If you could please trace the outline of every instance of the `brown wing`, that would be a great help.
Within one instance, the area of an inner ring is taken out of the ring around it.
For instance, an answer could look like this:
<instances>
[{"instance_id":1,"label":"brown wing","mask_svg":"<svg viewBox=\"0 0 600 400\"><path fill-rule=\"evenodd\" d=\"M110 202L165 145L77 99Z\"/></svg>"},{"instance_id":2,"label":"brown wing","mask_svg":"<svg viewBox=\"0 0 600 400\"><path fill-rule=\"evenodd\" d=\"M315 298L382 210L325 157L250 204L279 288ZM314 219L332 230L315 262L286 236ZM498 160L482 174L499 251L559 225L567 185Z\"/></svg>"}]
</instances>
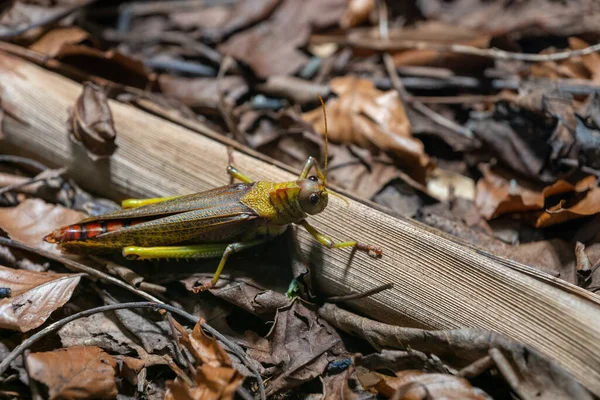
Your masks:
<instances>
[{"instance_id":1,"label":"brown wing","mask_svg":"<svg viewBox=\"0 0 600 400\"><path fill-rule=\"evenodd\" d=\"M129 209L124 209L98 216L87 218L79 223L84 223L117 219L133 219L182 213L194 210L209 209L218 207L222 205L229 205L238 203L241 198L252 189L254 184L239 183L225 186L194 194L186 195L162 202Z\"/></svg>"},{"instance_id":2,"label":"brown wing","mask_svg":"<svg viewBox=\"0 0 600 400\"><path fill-rule=\"evenodd\" d=\"M258 217L254 211L240 203L224 205L204 209L185 212L149 221L102 234L91 240L112 247L139 246L163 246L193 241L198 243L207 242L217 242L226 241L237 236L251 228L254 220Z\"/></svg>"}]
</instances>

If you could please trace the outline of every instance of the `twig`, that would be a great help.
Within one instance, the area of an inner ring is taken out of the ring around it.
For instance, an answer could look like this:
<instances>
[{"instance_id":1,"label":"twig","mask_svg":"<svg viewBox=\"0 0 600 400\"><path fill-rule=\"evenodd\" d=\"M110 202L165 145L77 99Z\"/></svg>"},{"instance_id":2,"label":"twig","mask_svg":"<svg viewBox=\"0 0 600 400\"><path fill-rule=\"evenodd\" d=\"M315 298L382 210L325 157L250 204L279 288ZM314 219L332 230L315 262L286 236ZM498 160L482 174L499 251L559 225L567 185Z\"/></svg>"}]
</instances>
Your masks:
<instances>
[{"instance_id":1,"label":"twig","mask_svg":"<svg viewBox=\"0 0 600 400\"><path fill-rule=\"evenodd\" d=\"M532 400L532 398L522 390L519 378L517 374L511 366L509 361L504 355L498 348L493 347L489 349L489 354L492 359L498 368L500 372L514 392L523 400Z\"/></svg>"},{"instance_id":2,"label":"twig","mask_svg":"<svg viewBox=\"0 0 600 400\"><path fill-rule=\"evenodd\" d=\"M132 302L127 303L108 305L82 311L62 319L50 325L26 339L9 353L0 363L0 375L4 373L13 361L27 349L35 343L47 335L58 330L63 326L77 319L86 317L98 313L123 309L143 308L160 309L167 311L180 316L195 324L200 320L198 318L178 308L165 304L161 304L150 302ZM201 326L204 330L226 345L232 353L236 355L255 376L259 387L261 399L266 399L263 382L259 372L250 361L243 349L206 323L202 323Z\"/></svg>"},{"instance_id":3,"label":"twig","mask_svg":"<svg viewBox=\"0 0 600 400\"><path fill-rule=\"evenodd\" d=\"M62 11L49 15L21 28L11 31L0 33L0 39L7 39L15 37L20 35L32 29L38 28L58 21L66 17L76 11L93 3L98 0L89 0L79 3Z\"/></svg>"},{"instance_id":4,"label":"twig","mask_svg":"<svg viewBox=\"0 0 600 400\"><path fill-rule=\"evenodd\" d=\"M371 296L381 292L385 290L393 289L393 283L388 283L366 291L364 292L356 293L347 295L335 296L330 297L326 299L326 302L331 303L338 303L353 300L359 299Z\"/></svg>"},{"instance_id":5,"label":"twig","mask_svg":"<svg viewBox=\"0 0 600 400\"><path fill-rule=\"evenodd\" d=\"M213 67L198 62L181 60L169 57L158 57L154 58L150 58L144 59L144 65L151 69L155 69L164 70L169 72L173 72L189 74L193 76L210 77L215 76L217 72Z\"/></svg>"},{"instance_id":6,"label":"twig","mask_svg":"<svg viewBox=\"0 0 600 400\"><path fill-rule=\"evenodd\" d=\"M383 54L383 59L386 70L390 77L393 86L398 92L401 98L405 99L405 101L410 102L413 108L439 125L444 127L454 132L470 138L474 137L473 132L469 129L462 126L452 121L438 113L419 101L415 101L403 86L391 56L389 53Z\"/></svg>"},{"instance_id":7,"label":"twig","mask_svg":"<svg viewBox=\"0 0 600 400\"><path fill-rule=\"evenodd\" d=\"M433 50L443 52L472 55L502 60L535 62L558 61L581 56L592 54L600 51L600 43L582 49L572 50L548 54L531 54L505 51L497 48L491 48L485 49L467 45L455 44L446 44L412 40L391 40L388 38L365 37L363 30L356 30L349 33L345 41L346 45L384 52L391 52L405 50Z\"/></svg>"},{"instance_id":8,"label":"twig","mask_svg":"<svg viewBox=\"0 0 600 400\"><path fill-rule=\"evenodd\" d=\"M475 378L487 370L494 366L494 362L490 355L486 355L461 369L456 375L462 377L469 379Z\"/></svg>"},{"instance_id":9,"label":"twig","mask_svg":"<svg viewBox=\"0 0 600 400\"><path fill-rule=\"evenodd\" d=\"M37 254L41 256L61 263L70 269L78 271L85 272L90 275L116 285L132 292L147 300L158 303L162 303L162 301L149 294L138 289L118 279L96 269L66 258L41 249L36 249L14 240L2 237L0 237L0 244Z\"/></svg>"},{"instance_id":10,"label":"twig","mask_svg":"<svg viewBox=\"0 0 600 400\"><path fill-rule=\"evenodd\" d=\"M4 162L5 163L10 163L27 165L32 167L40 171L43 171L49 168L39 162L29 158L19 156L9 155L0 155L0 163Z\"/></svg>"},{"instance_id":11,"label":"twig","mask_svg":"<svg viewBox=\"0 0 600 400\"><path fill-rule=\"evenodd\" d=\"M68 170L65 168L61 168L57 170L50 170L52 171L47 170L43 171L39 174L26 180L27 181L20 182L0 188L0 195L13 190L32 184L50 180L50 179L54 179L58 178ZM54 176L48 176L47 172L52 172Z\"/></svg>"}]
</instances>

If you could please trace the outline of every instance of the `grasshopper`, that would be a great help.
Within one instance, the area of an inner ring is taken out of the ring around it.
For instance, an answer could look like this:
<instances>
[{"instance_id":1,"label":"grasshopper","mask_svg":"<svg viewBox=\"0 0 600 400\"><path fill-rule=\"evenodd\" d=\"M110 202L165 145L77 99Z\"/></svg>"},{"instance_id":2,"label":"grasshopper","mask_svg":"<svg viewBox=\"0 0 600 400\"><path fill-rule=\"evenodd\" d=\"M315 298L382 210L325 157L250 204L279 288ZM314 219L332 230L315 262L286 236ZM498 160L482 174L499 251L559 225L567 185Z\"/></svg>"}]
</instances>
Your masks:
<instances>
[{"instance_id":1,"label":"grasshopper","mask_svg":"<svg viewBox=\"0 0 600 400\"><path fill-rule=\"evenodd\" d=\"M297 180L286 182L255 181L230 164L226 173L242 182L188 195L146 199L131 199L123 201L121 210L85 219L76 224L60 228L44 237L45 241L58 244L63 252L84 254L121 251L124 257L135 260L154 259L190 259L221 258L211 282L201 289L209 289L216 284L229 257L233 254L259 245L283 233L291 223L302 226L320 243L329 248L355 248L377 258L382 257L382 250L378 247L353 241L334 242L331 238L317 231L307 220L307 216L318 214L326 208L329 194L340 196L328 190L326 178L328 142L326 112L323 101L319 95L324 114L325 130L325 161L323 171L313 157L308 158ZM315 168L316 175L308 175Z\"/></svg>"}]
</instances>

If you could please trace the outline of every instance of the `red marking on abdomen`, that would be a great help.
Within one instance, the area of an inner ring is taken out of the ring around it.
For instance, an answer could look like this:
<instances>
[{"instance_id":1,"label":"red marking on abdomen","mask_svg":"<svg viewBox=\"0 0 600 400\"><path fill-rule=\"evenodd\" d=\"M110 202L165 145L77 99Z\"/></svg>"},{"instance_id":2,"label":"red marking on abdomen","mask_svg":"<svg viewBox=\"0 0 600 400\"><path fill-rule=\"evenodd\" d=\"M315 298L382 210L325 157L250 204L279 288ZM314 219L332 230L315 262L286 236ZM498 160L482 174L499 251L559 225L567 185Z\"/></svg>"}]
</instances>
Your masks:
<instances>
[{"instance_id":1,"label":"red marking on abdomen","mask_svg":"<svg viewBox=\"0 0 600 400\"><path fill-rule=\"evenodd\" d=\"M52 243L60 243L64 242L91 239L107 232L112 232L122 228L145 222L144 220L113 220L109 221L90 222L85 224L76 224L63 227L44 237L44 241Z\"/></svg>"}]
</instances>

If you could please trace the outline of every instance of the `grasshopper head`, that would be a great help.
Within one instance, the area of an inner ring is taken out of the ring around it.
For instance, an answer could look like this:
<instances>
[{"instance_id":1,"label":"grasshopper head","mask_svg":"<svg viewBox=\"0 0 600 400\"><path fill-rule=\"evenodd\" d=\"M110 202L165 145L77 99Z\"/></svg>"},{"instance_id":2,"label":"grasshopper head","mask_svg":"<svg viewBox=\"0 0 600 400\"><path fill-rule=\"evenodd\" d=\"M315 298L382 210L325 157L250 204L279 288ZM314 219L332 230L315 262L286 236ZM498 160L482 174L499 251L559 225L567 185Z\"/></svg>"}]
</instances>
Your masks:
<instances>
[{"instance_id":1,"label":"grasshopper head","mask_svg":"<svg viewBox=\"0 0 600 400\"><path fill-rule=\"evenodd\" d=\"M300 188L299 197L299 202L301 207L306 214L314 215L320 213L325 209L328 203L328 193L324 184L315 176L311 176L306 179L302 179L297 182Z\"/></svg>"}]
</instances>

